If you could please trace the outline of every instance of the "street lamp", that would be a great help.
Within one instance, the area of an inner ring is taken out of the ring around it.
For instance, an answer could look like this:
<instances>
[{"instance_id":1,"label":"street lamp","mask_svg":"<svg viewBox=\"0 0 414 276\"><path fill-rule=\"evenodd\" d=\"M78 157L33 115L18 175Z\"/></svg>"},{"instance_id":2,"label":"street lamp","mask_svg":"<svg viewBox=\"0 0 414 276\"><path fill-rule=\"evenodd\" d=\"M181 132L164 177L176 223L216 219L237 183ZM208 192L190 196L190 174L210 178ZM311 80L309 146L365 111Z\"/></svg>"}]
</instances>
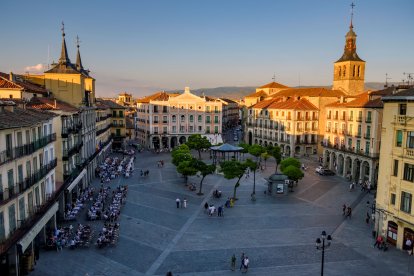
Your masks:
<instances>
[{"instance_id":1,"label":"street lamp","mask_svg":"<svg viewBox=\"0 0 414 276\"><path fill-rule=\"evenodd\" d=\"M317 238L316 241L316 246L317 250L322 250L321 270L321 276L323 276L324 272L324 260L325 248L329 247L331 243L332 239L331 235L327 235L326 232L327 231L322 231L321 236L321 238ZM325 242L326 240L326 244Z\"/></svg>"}]
</instances>

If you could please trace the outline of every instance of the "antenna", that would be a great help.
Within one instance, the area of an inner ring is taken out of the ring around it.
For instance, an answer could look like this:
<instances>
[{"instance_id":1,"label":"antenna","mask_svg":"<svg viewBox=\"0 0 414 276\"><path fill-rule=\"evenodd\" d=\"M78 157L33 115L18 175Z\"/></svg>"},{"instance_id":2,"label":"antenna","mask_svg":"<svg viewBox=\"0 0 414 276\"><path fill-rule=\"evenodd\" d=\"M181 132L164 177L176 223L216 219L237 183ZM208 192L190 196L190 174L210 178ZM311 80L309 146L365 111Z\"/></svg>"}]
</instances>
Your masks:
<instances>
[{"instance_id":1,"label":"antenna","mask_svg":"<svg viewBox=\"0 0 414 276\"><path fill-rule=\"evenodd\" d=\"M50 57L50 46L48 43L47 61L46 65L47 63L47 68L49 71L50 67L49 69L50 65L50 61L49 63Z\"/></svg>"},{"instance_id":2,"label":"antenna","mask_svg":"<svg viewBox=\"0 0 414 276\"><path fill-rule=\"evenodd\" d=\"M403 75L406 76L407 80L406 78L407 85L409 85L413 82L414 84L414 73L410 73L404 72Z\"/></svg>"},{"instance_id":3,"label":"antenna","mask_svg":"<svg viewBox=\"0 0 414 276\"><path fill-rule=\"evenodd\" d=\"M276 79L276 76L274 72L272 79L274 83Z\"/></svg>"},{"instance_id":4,"label":"antenna","mask_svg":"<svg viewBox=\"0 0 414 276\"><path fill-rule=\"evenodd\" d=\"M385 76L385 83L384 87L387 88L388 86L388 80L393 79L389 77L388 78L388 73L386 73Z\"/></svg>"}]
</instances>

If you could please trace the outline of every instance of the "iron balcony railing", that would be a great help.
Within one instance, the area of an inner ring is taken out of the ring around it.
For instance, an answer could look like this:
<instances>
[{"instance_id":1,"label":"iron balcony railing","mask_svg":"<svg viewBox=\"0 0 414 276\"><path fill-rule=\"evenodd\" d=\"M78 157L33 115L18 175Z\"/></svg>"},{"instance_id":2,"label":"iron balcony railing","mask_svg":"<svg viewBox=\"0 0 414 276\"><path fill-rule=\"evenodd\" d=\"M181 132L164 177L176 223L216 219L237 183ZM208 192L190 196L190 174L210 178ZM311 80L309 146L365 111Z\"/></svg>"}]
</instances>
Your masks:
<instances>
[{"instance_id":1,"label":"iron balcony railing","mask_svg":"<svg viewBox=\"0 0 414 276\"><path fill-rule=\"evenodd\" d=\"M33 153L38 150L44 147L50 143L56 141L56 134L54 133L49 135L48 135L41 138L29 144L24 145L4 150L4 151L0 152L0 165L2 165L6 163L14 160Z\"/></svg>"}]
</instances>

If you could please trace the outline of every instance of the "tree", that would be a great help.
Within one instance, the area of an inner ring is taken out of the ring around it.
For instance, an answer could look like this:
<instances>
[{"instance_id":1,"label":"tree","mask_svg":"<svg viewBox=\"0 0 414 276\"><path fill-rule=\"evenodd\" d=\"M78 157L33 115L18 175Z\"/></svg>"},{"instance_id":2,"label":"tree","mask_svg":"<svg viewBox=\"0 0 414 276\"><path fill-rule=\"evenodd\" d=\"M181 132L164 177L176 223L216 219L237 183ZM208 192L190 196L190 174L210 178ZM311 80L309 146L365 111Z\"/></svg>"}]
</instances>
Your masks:
<instances>
[{"instance_id":1,"label":"tree","mask_svg":"<svg viewBox=\"0 0 414 276\"><path fill-rule=\"evenodd\" d=\"M251 145L248 149L249 154L250 154L256 157L255 164L253 172L253 179L254 181L253 186L253 190L252 194L255 195L255 179L256 171L259 166L258 163L260 162L260 158L261 156L265 151L264 147L260 146L262 145L253 144L255 145ZM252 167L248 166L252 169Z\"/></svg>"},{"instance_id":2,"label":"tree","mask_svg":"<svg viewBox=\"0 0 414 276\"><path fill-rule=\"evenodd\" d=\"M211 146L211 144L207 138L208 137L204 137L199 134L194 134L189 137L187 143L186 141L187 146L191 149L197 150L198 151L199 159L201 159L201 150L210 148Z\"/></svg>"},{"instance_id":3,"label":"tree","mask_svg":"<svg viewBox=\"0 0 414 276\"><path fill-rule=\"evenodd\" d=\"M234 187L234 190L233 199L237 200L236 195L236 191L240 184L240 180L243 176L247 167L247 165L248 164L233 160L231 161L225 161L220 163L221 168L221 172L223 172L225 178L228 179L232 179L237 178L237 181Z\"/></svg>"},{"instance_id":4,"label":"tree","mask_svg":"<svg viewBox=\"0 0 414 276\"><path fill-rule=\"evenodd\" d=\"M250 146L251 145L244 143L239 143L239 144L238 146L243 148L243 150L241 151L243 154L243 158L244 156L244 155L246 152L247 154Z\"/></svg>"},{"instance_id":5,"label":"tree","mask_svg":"<svg viewBox=\"0 0 414 276\"><path fill-rule=\"evenodd\" d=\"M216 167L214 164L207 165L209 164L204 163L203 161L197 160L194 167L199 171L202 177L199 186L200 186L199 189L198 195L203 195L202 190L202 185L204 180L207 175L215 173Z\"/></svg>"},{"instance_id":6,"label":"tree","mask_svg":"<svg viewBox=\"0 0 414 276\"><path fill-rule=\"evenodd\" d=\"M265 152L261 154L261 158L264 160L265 164L265 168L267 168L267 164L266 163L267 159L268 159L272 156L267 152Z\"/></svg>"},{"instance_id":7,"label":"tree","mask_svg":"<svg viewBox=\"0 0 414 276\"><path fill-rule=\"evenodd\" d=\"M281 161L280 166L282 172L284 172L285 168L290 167L288 166L293 166L299 168L300 168L301 164L299 160L295 158L291 157L289 158L287 158Z\"/></svg>"},{"instance_id":8,"label":"tree","mask_svg":"<svg viewBox=\"0 0 414 276\"><path fill-rule=\"evenodd\" d=\"M281 156L282 158L280 147L276 146L268 146L267 151L275 160L276 165L275 168L275 174L277 171L278 165L279 165L281 161Z\"/></svg>"},{"instance_id":9,"label":"tree","mask_svg":"<svg viewBox=\"0 0 414 276\"><path fill-rule=\"evenodd\" d=\"M187 145L183 144L173 150L171 154L172 156L172 163L177 167L183 161L188 161L192 159L193 158L190 151L189 147Z\"/></svg>"},{"instance_id":10,"label":"tree","mask_svg":"<svg viewBox=\"0 0 414 276\"><path fill-rule=\"evenodd\" d=\"M185 177L185 180L186 184L188 180L188 176L194 175L198 172L197 168L194 165L197 160L198 159L192 158L191 160L181 161L177 167L177 171Z\"/></svg>"},{"instance_id":11,"label":"tree","mask_svg":"<svg viewBox=\"0 0 414 276\"><path fill-rule=\"evenodd\" d=\"M292 182L297 182L304 177L304 174L301 169L295 166L291 165L287 166L287 168L286 166L282 172L291 180L291 184L290 182L289 186L292 192L293 187L293 183Z\"/></svg>"}]
</instances>

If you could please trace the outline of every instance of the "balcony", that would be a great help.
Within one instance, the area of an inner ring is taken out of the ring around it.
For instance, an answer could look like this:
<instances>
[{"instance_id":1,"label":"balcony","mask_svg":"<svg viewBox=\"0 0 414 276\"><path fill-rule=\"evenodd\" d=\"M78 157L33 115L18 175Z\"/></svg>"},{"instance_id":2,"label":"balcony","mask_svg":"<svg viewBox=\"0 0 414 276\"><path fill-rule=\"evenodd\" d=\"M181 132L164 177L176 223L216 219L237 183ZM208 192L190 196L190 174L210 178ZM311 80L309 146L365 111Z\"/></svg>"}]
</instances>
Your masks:
<instances>
[{"instance_id":1,"label":"balcony","mask_svg":"<svg viewBox=\"0 0 414 276\"><path fill-rule=\"evenodd\" d=\"M74 154L79 152L83 145L83 141L79 141L78 143L73 145L72 148L68 149L63 149L63 151L62 160L67 161L69 158L70 157L74 155Z\"/></svg>"},{"instance_id":2,"label":"balcony","mask_svg":"<svg viewBox=\"0 0 414 276\"><path fill-rule=\"evenodd\" d=\"M96 136L98 136L105 132L109 129L110 129L111 126L112 128L112 124L110 124L104 128L97 131L96 132Z\"/></svg>"},{"instance_id":3,"label":"balcony","mask_svg":"<svg viewBox=\"0 0 414 276\"><path fill-rule=\"evenodd\" d=\"M339 130L335 129L334 128L333 133L337 134L335 133L338 133L338 131Z\"/></svg>"},{"instance_id":4,"label":"balcony","mask_svg":"<svg viewBox=\"0 0 414 276\"><path fill-rule=\"evenodd\" d=\"M57 163L57 159L54 159L46 165L43 166L38 170L29 176L24 179L23 181L17 182L15 186L11 186L7 188L2 191L0 189L0 204L4 204L8 202L22 193L31 187L38 182L43 178L52 170L56 167Z\"/></svg>"},{"instance_id":5,"label":"balcony","mask_svg":"<svg viewBox=\"0 0 414 276\"><path fill-rule=\"evenodd\" d=\"M365 133L364 138L366 139L370 139L371 137L370 133Z\"/></svg>"},{"instance_id":6,"label":"balcony","mask_svg":"<svg viewBox=\"0 0 414 276\"><path fill-rule=\"evenodd\" d=\"M168 124L168 120L163 120L162 123L164 124Z\"/></svg>"},{"instance_id":7,"label":"balcony","mask_svg":"<svg viewBox=\"0 0 414 276\"><path fill-rule=\"evenodd\" d=\"M404 151L404 156L409 158L414 159L414 149L410 148L406 148Z\"/></svg>"},{"instance_id":8,"label":"balcony","mask_svg":"<svg viewBox=\"0 0 414 276\"><path fill-rule=\"evenodd\" d=\"M372 158L375 159L379 158L379 153L372 153L365 151L362 149L357 149L353 147L347 147L344 145L339 146L338 144L327 143L321 142L321 145L324 147L338 150L339 151L345 152L358 155L364 157Z\"/></svg>"},{"instance_id":9,"label":"balcony","mask_svg":"<svg viewBox=\"0 0 414 276\"><path fill-rule=\"evenodd\" d=\"M124 118L124 114L112 114L112 116L110 117L115 118Z\"/></svg>"},{"instance_id":10,"label":"balcony","mask_svg":"<svg viewBox=\"0 0 414 276\"><path fill-rule=\"evenodd\" d=\"M67 138L69 134L75 134L80 132L82 128L82 121L77 121L79 122L75 122L73 125L65 127L62 127L61 136L63 138Z\"/></svg>"},{"instance_id":11,"label":"balcony","mask_svg":"<svg viewBox=\"0 0 414 276\"><path fill-rule=\"evenodd\" d=\"M327 117L327 119L331 119L332 115L331 117L331 114L328 114Z\"/></svg>"},{"instance_id":12,"label":"balcony","mask_svg":"<svg viewBox=\"0 0 414 276\"><path fill-rule=\"evenodd\" d=\"M348 121L353 121L353 116L349 116L348 119Z\"/></svg>"},{"instance_id":13,"label":"balcony","mask_svg":"<svg viewBox=\"0 0 414 276\"><path fill-rule=\"evenodd\" d=\"M367 117L365 121L365 123L372 123L372 121L370 117Z\"/></svg>"},{"instance_id":14,"label":"balcony","mask_svg":"<svg viewBox=\"0 0 414 276\"><path fill-rule=\"evenodd\" d=\"M356 119L356 122L362 122L362 117L358 116Z\"/></svg>"},{"instance_id":15,"label":"balcony","mask_svg":"<svg viewBox=\"0 0 414 276\"><path fill-rule=\"evenodd\" d=\"M357 138L361 138L362 137L362 133L358 132L355 136Z\"/></svg>"},{"instance_id":16,"label":"balcony","mask_svg":"<svg viewBox=\"0 0 414 276\"><path fill-rule=\"evenodd\" d=\"M343 121L345 121L346 117L345 116L341 116L340 120L341 119Z\"/></svg>"},{"instance_id":17,"label":"balcony","mask_svg":"<svg viewBox=\"0 0 414 276\"><path fill-rule=\"evenodd\" d=\"M326 131L324 132L329 132L327 133L331 132L331 129L330 128L326 128Z\"/></svg>"},{"instance_id":18,"label":"balcony","mask_svg":"<svg viewBox=\"0 0 414 276\"><path fill-rule=\"evenodd\" d=\"M404 115L395 115L394 118L394 124L407 125L407 124L414 125L414 117L412 117Z\"/></svg>"},{"instance_id":19,"label":"balcony","mask_svg":"<svg viewBox=\"0 0 414 276\"><path fill-rule=\"evenodd\" d=\"M6 163L14 160L33 153L39 149L43 148L44 147L50 143L56 141L56 134L54 133L41 138L29 144L24 145L9 149L3 150L5 151L0 152L0 165L2 165Z\"/></svg>"},{"instance_id":20,"label":"balcony","mask_svg":"<svg viewBox=\"0 0 414 276\"><path fill-rule=\"evenodd\" d=\"M155 121L152 123L157 124L160 122L158 120L153 120Z\"/></svg>"}]
</instances>

